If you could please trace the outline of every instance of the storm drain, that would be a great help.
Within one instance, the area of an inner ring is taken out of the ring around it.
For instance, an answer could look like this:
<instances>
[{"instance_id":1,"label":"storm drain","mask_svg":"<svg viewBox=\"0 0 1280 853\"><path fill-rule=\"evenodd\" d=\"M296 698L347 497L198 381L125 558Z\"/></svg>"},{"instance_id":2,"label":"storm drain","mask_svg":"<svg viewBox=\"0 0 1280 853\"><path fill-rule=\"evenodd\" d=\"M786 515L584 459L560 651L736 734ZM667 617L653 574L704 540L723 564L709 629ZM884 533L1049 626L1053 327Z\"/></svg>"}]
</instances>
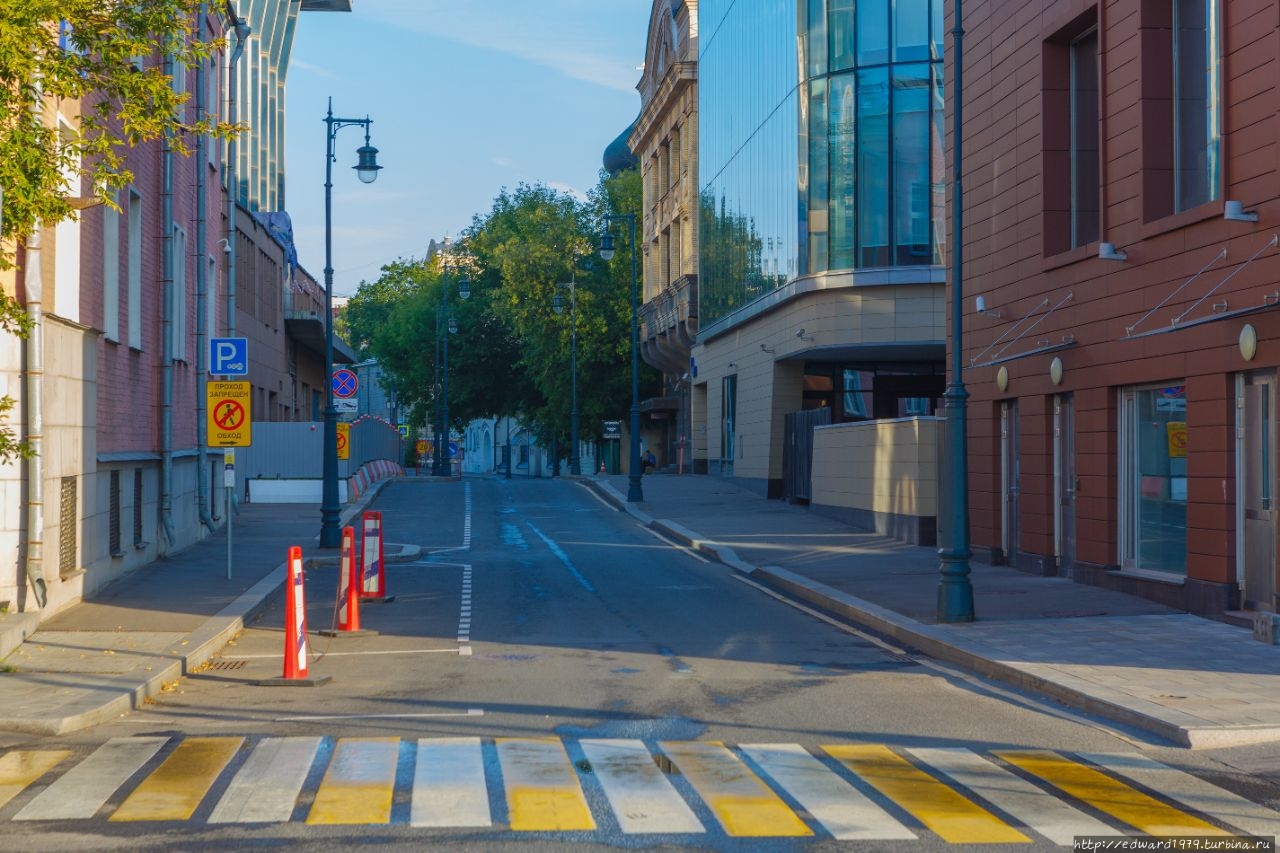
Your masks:
<instances>
[{"instance_id":1,"label":"storm drain","mask_svg":"<svg viewBox=\"0 0 1280 853\"><path fill-rule=\"evenodd\" d=\"M242 660L230 659L226 660L209 661L207 668L210 670L217 670L221 671L236 670L243 668L248 664L248 660Z\"/></svg>"}]
</instances>

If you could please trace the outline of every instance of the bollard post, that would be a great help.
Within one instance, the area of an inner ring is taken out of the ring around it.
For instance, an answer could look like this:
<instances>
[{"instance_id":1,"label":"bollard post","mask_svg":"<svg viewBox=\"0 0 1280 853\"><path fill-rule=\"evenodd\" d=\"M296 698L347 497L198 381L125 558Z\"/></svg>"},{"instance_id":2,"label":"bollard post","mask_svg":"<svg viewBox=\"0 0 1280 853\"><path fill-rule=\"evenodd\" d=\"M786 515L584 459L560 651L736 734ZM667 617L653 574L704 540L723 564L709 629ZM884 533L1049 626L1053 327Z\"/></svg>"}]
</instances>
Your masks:
<instances>
[{"instance_id":1,"label":"bollard post","mask_svg":"<svg viewBox=\"0 0 1280 853\"><path fill-rule=\"evenodd\" d=\"M301 547L291 546L288 551L285 598L284 664L282 677L256 682L264 686L316 686L329 682L330 677L311 678L309 674L305 597L305 587Z\"/></svg>"}]
</instances>

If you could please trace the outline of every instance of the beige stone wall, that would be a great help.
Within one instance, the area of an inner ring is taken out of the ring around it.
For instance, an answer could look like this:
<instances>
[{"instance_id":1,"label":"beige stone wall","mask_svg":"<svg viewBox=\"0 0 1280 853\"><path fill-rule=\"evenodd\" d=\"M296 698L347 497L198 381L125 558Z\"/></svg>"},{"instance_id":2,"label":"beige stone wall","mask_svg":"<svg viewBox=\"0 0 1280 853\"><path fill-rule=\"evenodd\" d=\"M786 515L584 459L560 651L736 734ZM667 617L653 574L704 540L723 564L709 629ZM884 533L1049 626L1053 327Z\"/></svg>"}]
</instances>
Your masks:
<instances>
[{"instance_id":1,"label":"beige stone wall","mask_svg":"<svg viewBox=\"0 0 1280 853\"><path fill-rule=\"evenodd\" d=\"M811 504L865 511L887 516L936 517L938 505L938 475L937 442L941 418L907 418L831 425L814 428Z\"/></svg>"},{"instance_id":2,"label":"beige stone wall","mask_svg":"<svg viewBox=\"0 0 1280 853\"><path fill-rule=\"evenodd\" d=\"M695 455L702 451L713 467L724 458L721 437L721 419L724 377L736 373L738 392L734 476L761 480L782 477L783 416L801 408L804 357L801 352L865 344L934 342L943 340L946 310L943 284L903 284L849 287L839 275L806 280L810 289L712 339L700 341L692 351L699 370L694 386L705 387L706 403L700 422L695 409L693 435L705 437L705 451L695 443ZM803 328L804 338L796 337Z\"/></svg>"}]
</instances>

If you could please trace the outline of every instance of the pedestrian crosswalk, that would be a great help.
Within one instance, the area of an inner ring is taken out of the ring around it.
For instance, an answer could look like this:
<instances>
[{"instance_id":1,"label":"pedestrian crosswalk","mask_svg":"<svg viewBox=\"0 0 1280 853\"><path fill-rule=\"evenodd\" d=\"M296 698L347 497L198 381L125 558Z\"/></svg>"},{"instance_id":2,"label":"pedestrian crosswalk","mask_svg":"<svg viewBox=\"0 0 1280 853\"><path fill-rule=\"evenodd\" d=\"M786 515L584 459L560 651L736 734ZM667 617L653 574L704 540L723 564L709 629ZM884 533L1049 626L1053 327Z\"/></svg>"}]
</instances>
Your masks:
<instances>
[{"instance_id":1,"label":"pedestrian crosswalk","mask_svg":"<svg viewBox=\"0 0 1280 853\"><path fill-rule=\"evenodd\" d=\"M802 744L598 739L448 737L409 739L390 737L149 736L112 739L84 755L70 749L12 750L0 756L0 821L200 822L213 825L302 823L309 826L403 824L426 831L466 830L623 835L911 841L933 837L948 843L1044 843L1069 846L1077 836L1133 835L1188 836L1275 835L1280 831L1280 814L1167 764L1136 754L893 746L873 743Z\"/></svg>"}]
</instances>

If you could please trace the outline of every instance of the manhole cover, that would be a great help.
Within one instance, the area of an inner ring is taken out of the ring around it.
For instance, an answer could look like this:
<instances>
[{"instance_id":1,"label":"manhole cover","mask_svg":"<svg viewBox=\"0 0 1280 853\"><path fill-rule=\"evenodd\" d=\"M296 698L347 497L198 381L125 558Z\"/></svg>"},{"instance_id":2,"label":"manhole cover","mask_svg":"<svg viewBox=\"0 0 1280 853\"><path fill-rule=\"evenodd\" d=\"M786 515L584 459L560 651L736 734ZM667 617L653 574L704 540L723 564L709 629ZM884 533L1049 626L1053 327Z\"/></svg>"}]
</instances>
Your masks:
<instances>
[{"instance_id":1,"label":"manhole cover","mask_svg":"<svg viewBox=\"0 0 1280 853\"><path fill-rule=\"evenodd\" d=\"M248 660L219 660L208 663L208 669L213 670L237 670L242 668L247 665Z\"/></svg>"}]
</instances>

